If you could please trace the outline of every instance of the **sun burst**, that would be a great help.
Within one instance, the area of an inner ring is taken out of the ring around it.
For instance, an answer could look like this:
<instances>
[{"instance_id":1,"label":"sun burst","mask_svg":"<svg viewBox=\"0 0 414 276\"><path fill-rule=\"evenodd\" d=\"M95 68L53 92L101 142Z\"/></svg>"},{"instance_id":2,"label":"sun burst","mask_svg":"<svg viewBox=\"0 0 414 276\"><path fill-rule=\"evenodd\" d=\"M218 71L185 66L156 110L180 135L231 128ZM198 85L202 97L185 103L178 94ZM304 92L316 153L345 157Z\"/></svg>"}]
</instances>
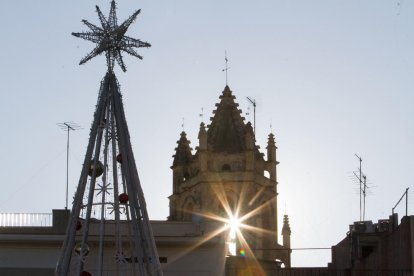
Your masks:
<instances>
[{"instance_id":1,"label":"sun burst","mask_svg":"<svg viewBox=\"0 0 414 276\"><path fill-rule=\"evenodd\" d=\"M255 217L262 209L267 207L270 204L274 203L274 199L269 201L242 215L241 216L244 205L252 206L251 202L256 199L250 199L250 202L247 202L247 192L245 187L242 188L237 204L235 208L231 205L226 195L223 185L214 185L213 190L219 200L221 205L225 212L219 215L211 212L195 212L192 210L183 210L196 216L203 217L209 220L222 223L222 226L210 232L199 241L176 256L172 262L189 253L203 244L219 236L226 236L227 246L227 256L237 256L245 259L246 265L243 273L248 273L245 275L255 275L262 276L266 275L255 255L254 250L250 245L246 237L249 233L268 235L273 236L274 234L272 231L248 224L248 220Z\"/></svg>"},{"instance_id":2,"label":"sun burst","mask_svg":"<svg viewBox=\"0 0 414 276\"><path fill-rule=\"evenodd\" d=\"M226 255L244 257L250 266L264 273L254 253L255 248L251 248L251 245L246 238L250 233L264 235L274 236L273 232L269 230L254 226L251 221L255 216L259 215L262 210L270 205L275 203L275 199L270 200L252 209L253 202L257 199L257 195L255 195L249 199L247 195L247 188L245 184L241 190L236 204L228 200L228 198L223 184L218 184L210 186L211 187L219 201L224 211L222 214L218 214L210 212L195 212L192 210L183 210L189 212L190 212L194 215L213 221L221 222L223 226L213 231L196 244L181 254L184 255L206 242L220 235L224 235L227 236L228 251ZM246 213L246 209L251 209ZM260 273L257 275L265 275ZM263 191L257 191L260 193Z\"/></svg>"}]
</instances>

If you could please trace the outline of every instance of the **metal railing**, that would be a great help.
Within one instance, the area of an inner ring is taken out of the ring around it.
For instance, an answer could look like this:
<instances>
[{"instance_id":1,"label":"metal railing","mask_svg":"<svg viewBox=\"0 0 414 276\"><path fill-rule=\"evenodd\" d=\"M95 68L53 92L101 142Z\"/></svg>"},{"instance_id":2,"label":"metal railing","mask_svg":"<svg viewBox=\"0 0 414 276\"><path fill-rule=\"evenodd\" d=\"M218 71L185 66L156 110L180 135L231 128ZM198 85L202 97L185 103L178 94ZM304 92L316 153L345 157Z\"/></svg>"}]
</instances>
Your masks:
<instances>
[{"instance_id":1,"label":"metal railing","mask_svg":"<svg viewBox=\"0 0 414 276\"><path fill-rule=\"evenodd\" d=\"M53 224L53 218L52 213L0 213L0 227L51 227Z\"/></svg>"},{"instance_id":2,"label":"metal railing","mask_svg":"<svg viewBox=\"0 0 414 276\"><path fill-rule=\"evenodd\" d=\"M281 276L413 276L412 271L409 269L383 270L380 269L376 270L369 270L371 269L363 270L354 270L350 269L342 270L323 268L287 268L285 269L277 269L272 271L268 271L268 275Z\"/></svg>"}]
</instances>

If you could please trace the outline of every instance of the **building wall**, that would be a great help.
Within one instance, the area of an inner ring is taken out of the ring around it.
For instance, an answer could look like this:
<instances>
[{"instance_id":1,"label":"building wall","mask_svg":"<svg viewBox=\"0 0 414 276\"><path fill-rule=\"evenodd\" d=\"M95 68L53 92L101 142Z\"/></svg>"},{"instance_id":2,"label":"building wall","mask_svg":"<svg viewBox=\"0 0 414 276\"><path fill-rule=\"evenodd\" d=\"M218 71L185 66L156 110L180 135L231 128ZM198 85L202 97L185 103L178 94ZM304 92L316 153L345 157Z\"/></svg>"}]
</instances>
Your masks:
<instances>
[{"instance_id":1,"label":"building wall","mask_svg":"<svg viewBox=\"0 0 414 276\"><path fill-rule=\"evenodd\" d=\"M151 221L159 256L165 261L161 264L165 276L207 275L211 276L224 275L225 257L227 251L224 234L210 235L222 226L222 224L206 222L202 225L190 222L179 222ZM64 230L60 227L0 227L0 275L15 276L44 276L53 275L64 237ZM113 264L115 256L114 242L110 234L114 223L108 220L106 229L108 234L105 238L104 265L104 276L111 276L116 275L116 268ZM88 243L90 250L88 257L90 261L86 264L93 264L98 252L99 245L97 236L99 225L91 224L89 230L91 235ZM96 271L96 267L85 267L93 276ZM73 253L72 258L78 258L77 254ZM122 269L122 263L119 268Z\"/></svg>"},{"instance_id":2,"label":"building wall","mask_svg":"<svg viewBox=\"0 0 414 276\"><path fill-rule=\"evenodd\" d=\"M54 268L4 268L0 268L0 275L9 276L54 276Z\"/></svg>"},{"instance_id":3,"label":"building wall","mask_svg":"<svg viewBox=\"0 0 414 276\"><path fill-rule=\"evenodd\" d=\"M414 231L413 224L414 226L414 216L408 216L402 218L401 223L398 228L389 235L384 238L381 243L381 247L379 252L381 255L380 261L382 266L387 269L411 269L413 264L412 259L412 249L414 244L414 240L412 238Z\"/></svg>"},{"instance_id":4,"label":"building wall","mask_svg":"<svg viewBox=\"0 0 414 276\"><path fill-rule=\"evenodd\" d=\"M402 218L401 223L394 229L390 228L388 231L380 231L376 230L366 233L362 233L351 231L350 235L332 248L332 262L329 267L335 269L370 270L407 270L411 271L413 269L414 223L414 216L407 216Z\"/></svg>"}]
</instances>

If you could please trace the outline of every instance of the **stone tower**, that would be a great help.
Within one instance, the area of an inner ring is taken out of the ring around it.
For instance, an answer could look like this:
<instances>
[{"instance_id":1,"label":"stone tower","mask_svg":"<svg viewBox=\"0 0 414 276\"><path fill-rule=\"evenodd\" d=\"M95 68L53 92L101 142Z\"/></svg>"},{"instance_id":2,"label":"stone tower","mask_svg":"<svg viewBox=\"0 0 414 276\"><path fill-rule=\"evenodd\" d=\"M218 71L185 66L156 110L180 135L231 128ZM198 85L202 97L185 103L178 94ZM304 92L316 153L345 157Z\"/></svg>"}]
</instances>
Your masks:
<instances>
[{"instance_id":1,"label":"stone tower","mask_svg":"<svg viewBox=\"0 0 414 276\"><path fill-rule=\"evenodd\" d=\"M220 97L220 101L216 106L210 125L206 126L201 122L198 138L199 144L194 155L185 132L182 132L176 148L172 167L173 173L173 193L170 197L170 214L168 219L172 221L192 221L196 223L216 218L222 218L226 219L230 216L241 218L241 223L245 226L241 230L245 241L237 243L237 255L244 251L244 247L248 246L254 256L258 259L273 261L277 259L288 265L290 257L289 250L278 244L277 205L277 178L276 167L278 163L276 157L276 146L273 133L269 135L267 147L267 160L255 142L255 136L250 122L245 123L231 90L227 85Z\"/></svg>"}]
</instances>

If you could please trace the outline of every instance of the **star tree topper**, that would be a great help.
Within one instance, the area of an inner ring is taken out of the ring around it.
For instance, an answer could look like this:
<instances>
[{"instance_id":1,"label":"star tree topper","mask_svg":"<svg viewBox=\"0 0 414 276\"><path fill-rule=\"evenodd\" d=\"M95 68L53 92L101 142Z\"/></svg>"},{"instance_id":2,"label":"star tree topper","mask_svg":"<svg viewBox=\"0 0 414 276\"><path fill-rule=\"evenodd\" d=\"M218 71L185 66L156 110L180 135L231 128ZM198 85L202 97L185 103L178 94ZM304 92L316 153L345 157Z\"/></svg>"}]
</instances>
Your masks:
<instances>
[{"instance_id":1,"label":"star tree topper","mask_svg":"<svg viewBox=\"0 0 414 276\"><path fill-rule=\"evenodd\" d=\"M92 31L79 33L72 33L72 35L91 41L98 45L91 52L80 61L80 66L96 56L105 52L107 62L108 70L112 72L116 60L120 67L125 73L126 69L121 52L121 50L142 60L142 57L132 48L150 47L150 44L127 36L125 34L129 26L133 23L140 12L140 10L136 11L126 20L119 26L117 22L116 9L116 4L114 0L111 3L110 13L107 20L98 6L95 7L101 22L102 28L96 26L90 23L86 19L81 21Z\"/></svg>"}]
</instances>

